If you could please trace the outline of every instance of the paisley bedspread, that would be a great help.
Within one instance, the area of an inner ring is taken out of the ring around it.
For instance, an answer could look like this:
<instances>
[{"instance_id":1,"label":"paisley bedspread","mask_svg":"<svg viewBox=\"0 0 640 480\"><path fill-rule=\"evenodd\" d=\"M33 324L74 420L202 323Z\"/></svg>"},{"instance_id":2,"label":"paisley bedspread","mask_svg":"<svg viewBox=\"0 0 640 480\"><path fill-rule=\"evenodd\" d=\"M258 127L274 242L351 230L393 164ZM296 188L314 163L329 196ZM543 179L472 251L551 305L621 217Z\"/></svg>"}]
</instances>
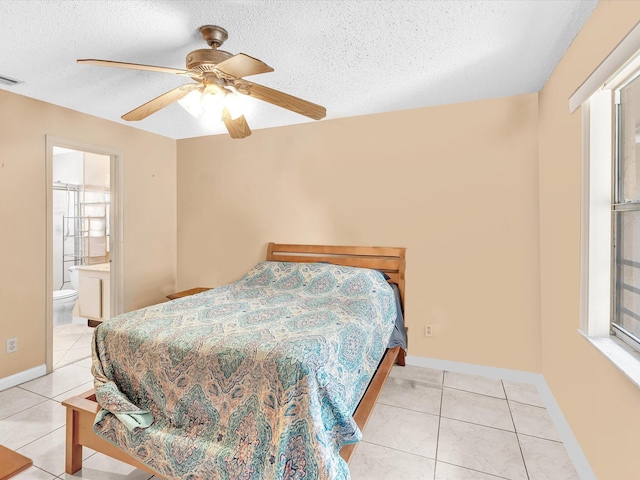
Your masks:
<instances>
[{"instance_id":1,"label":"paisley bedspread","mask_svg":"<svg viewBox=\"0 0 640 480\"><path fill-rule=\"evenodd\" d=\"M343 445L360 441L361 433L351 417L382 358L397 315L393 291L378 271L325 264L261 262L237 282L202 293L121 315L101 324L94 333L93 364L97 400L103 408L96 418L95 433L136 457L164 477L174 479L262 479L349 480L348 467L338 454Z\"/></svg>"}]
</instances>

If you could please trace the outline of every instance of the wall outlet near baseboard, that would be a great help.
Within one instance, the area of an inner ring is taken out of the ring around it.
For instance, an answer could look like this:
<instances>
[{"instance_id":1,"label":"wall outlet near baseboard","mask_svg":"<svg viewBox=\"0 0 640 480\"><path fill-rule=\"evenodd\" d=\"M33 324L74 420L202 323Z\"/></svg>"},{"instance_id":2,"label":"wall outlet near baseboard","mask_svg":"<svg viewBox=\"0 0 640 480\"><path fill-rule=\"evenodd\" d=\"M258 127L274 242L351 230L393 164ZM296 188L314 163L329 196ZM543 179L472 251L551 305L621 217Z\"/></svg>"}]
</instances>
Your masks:
<instances>
[{"instance_id":1,"label":"wall outlet near baseboard","mask_svg":"<svg viewBox=\"0 0 640 480\"><path fill-rule=\"evenodd\" d=\"M433 326L429 324L425 324L425 336L430 337L434 336L433 335Z\"/></svg>"},{"instance_id":2,"label":"wall outlet near baseboard","mask_svg":"<svg viewBox=\"0 0 640 480\"><path fill-rule=\"evenodd\" d=\"M16 337L14 337L6 340L6 353L8 354L16 352L18 349L18 342Z\"/></svg>"}]
</instances>

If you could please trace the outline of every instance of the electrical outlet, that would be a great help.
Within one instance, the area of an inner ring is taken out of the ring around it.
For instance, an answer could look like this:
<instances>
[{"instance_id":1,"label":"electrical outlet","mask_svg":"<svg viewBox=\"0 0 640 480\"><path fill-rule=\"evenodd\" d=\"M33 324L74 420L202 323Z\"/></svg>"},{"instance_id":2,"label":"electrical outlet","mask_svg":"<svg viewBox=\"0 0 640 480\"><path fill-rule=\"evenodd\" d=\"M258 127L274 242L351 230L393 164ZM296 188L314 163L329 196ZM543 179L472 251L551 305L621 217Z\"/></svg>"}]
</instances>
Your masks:
<instances>
[{"instance_id":1,"label":"electrical outlet","mask_svg":"<svg viewBox=\"0 0 640 480\"><path fill-rule=\"evenodd\" d=\"M7 354L16 352L18 349L18 344L17 339L18 338L14 337L6 340L6 352Z\"/></svg>"},{"instance_id":2,"label":"electrical outlet","mask_svg":"<svg viewBox=\"0 0 640 480\"><path fill-rule=\"evenodd\" d=\"M434 336L433 335L433 329L432 325L428 324L425 324L425 336L430 337Z\"/></svg>"}]
</instances>

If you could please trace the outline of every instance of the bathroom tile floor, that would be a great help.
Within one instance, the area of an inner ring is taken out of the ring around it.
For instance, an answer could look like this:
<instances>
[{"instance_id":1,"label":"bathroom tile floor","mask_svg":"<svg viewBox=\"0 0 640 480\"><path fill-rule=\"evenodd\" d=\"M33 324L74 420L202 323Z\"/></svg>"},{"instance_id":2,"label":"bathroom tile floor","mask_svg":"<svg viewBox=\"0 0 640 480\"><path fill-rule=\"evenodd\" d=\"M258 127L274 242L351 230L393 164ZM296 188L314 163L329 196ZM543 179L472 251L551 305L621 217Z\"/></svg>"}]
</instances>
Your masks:
<instances>
[{"instance_id":1,"label":"bathroom tile floor","mask_svg":"<svg viewBox=\"0 0 640 480\"><path fill-rule=\"evenodd\" d=\"M94 329L85 325L75 323L53 326L53 358L54 370L91 356L91 341Z\"/></svg>"},{"instance_id":2,"label":"bathroom tile floor","mask_svg":"<svg viewBox=\"0 0 640 480\"><path fill-rule=\"evenodd\" d=\"M498 479L529 480L572 480L578 477L554 426L534 386L455 373L409 366L394 368L350 464L352 480L402 479L455 480L494 480ZM14 449L33 460L35 466L13 478L17 480L87 479L92 480L146 480L157 477L101 454L85 448L83 469L73 476L64 473L65 410L60 401L92 388L89 358L58 369L51 374L10 389L0 392L0 443Z\"/></svg>"}]
</instances>

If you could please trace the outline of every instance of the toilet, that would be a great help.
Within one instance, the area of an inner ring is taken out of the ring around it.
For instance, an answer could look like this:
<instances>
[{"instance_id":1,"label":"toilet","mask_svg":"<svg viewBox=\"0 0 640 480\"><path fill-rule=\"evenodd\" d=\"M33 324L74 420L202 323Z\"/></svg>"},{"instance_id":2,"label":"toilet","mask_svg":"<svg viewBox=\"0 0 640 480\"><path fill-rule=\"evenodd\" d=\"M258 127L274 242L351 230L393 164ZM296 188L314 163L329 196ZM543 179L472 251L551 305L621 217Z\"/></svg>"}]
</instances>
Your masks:
<instances>
[{"instance_id":1,"label":"toilet","mask_svg":"<svg viewBox=\"0 0 640 480\"><path fill-rule=\"evenodd\" d=\"M54 326L72 323L73 320L72 315L72 311L75 305L78 295L77 290L66 289L53 292L53 324Z\"/></svg>"}]
</instances>

